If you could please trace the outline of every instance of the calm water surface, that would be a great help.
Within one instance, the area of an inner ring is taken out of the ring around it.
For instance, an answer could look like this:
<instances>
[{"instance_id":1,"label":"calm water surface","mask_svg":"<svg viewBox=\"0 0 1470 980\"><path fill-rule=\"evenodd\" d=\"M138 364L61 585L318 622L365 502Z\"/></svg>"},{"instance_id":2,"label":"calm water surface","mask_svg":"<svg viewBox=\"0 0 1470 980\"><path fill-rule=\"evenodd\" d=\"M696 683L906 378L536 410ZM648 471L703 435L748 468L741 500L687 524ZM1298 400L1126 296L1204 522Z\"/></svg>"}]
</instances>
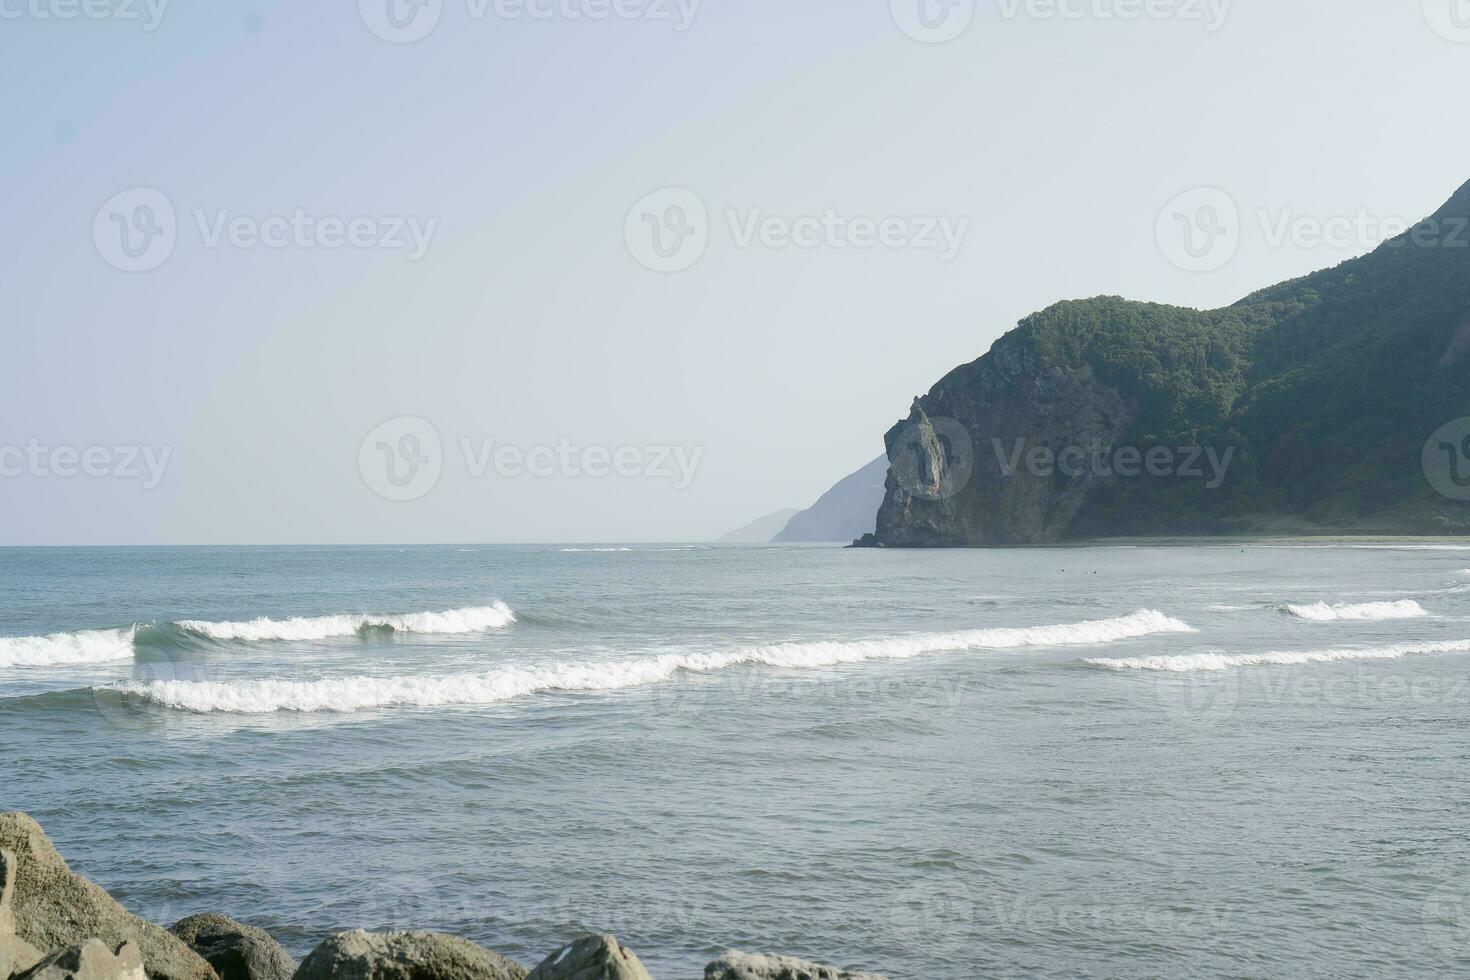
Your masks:
<instances>
[{"instance_id":1,"label":"calm water surface","mask_svg":"<svg viewBox=\"0 0 1470 980\"><path fill-rule=\"evenodd\" d=\"M31 811L75 865L142 915L163 922L214 909L268 928L298 956L336 928L428 928L460 933L530 964L579 931L614 930L662 980L692 979L724 947L791 953L909 978L1466 976L1470 959L1470 548L1458 546L1226 545L923 553L797 548L518 547L0 550L0 808Z\"/></svg>"}]
</instances>

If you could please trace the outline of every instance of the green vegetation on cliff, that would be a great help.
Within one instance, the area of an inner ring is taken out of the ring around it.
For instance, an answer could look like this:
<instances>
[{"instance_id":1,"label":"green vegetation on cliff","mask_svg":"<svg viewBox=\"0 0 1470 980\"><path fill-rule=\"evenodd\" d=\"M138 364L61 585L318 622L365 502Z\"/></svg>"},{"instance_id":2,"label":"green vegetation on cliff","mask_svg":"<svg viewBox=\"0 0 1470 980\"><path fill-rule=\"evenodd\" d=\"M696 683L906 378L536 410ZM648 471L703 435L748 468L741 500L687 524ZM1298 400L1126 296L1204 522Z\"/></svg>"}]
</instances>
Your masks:
<instances>
[{"instance_id":1,"label":"green vegetation on cliff","mask_svg":"<svg viewBox=\"0 0 1470 980\"><path fill-rule=\"evenodd\" d=\"M967 509L996 508L993 492L982 486L968 499L934 503L910 497L892 478L880 520L879 540L888 543L993 543L1120 534L1251 531L1268 525L1433 533L1470 531L1470 506L1440 497L1427 483L1420 462L1426 439L1444 423L1470 414L1470 188L1468 183L1435 216L1365 257L1258 292L1223 310L1201 311L1106 297L1060 303L1025 320L981 360L950 373L919 405L929 415L953 414L955 404L977 405L963 421L984 454L1001 419L1037 409L1013 392L1019 382L1008 376L997 382L1004 351L1026 351L1033 386L1042 368L1112 389L1129 408L1121 446L1207 446L1235 451L1228 479L1216 489L1180 479L1102 480L1073 488L1061 533L958 526ZM1052 491L1062 501L1067 479L1057 475Z\"/></svg>"}]
</instances>

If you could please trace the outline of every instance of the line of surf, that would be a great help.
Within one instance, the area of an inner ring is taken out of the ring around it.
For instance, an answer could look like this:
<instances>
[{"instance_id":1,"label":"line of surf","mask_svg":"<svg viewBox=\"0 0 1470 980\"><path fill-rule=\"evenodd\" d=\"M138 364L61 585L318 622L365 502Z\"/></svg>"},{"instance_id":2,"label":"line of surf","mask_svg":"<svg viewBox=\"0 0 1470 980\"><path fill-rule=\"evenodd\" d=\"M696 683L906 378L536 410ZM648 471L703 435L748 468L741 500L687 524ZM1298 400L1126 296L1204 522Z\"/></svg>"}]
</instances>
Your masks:
<instances>
[{"instance_id":1,"label":"line of surf","mask_svg":"<svg viewBox=\"0 0 1470 980\"><path fill-rule=\"evenodd\" d=\"M1406 599L1397 601L1329 604L1325 602L1306 604L1284 604L1278 607L1279 611L1296 618L1316 622L1386 620L1427 617L1429 613L1416 601Z\"/></svg>"},{"instance_id":2,"label":"line of surf","mask_svg":"<svg viewBox=\"0 0 1470 980\"><path fill-rule=\"evenodd\" d=\"M40 636L0 637L0 667L80 666L129 659L133 656L133 642L137 627L131 626L126 628L89 630L56 633Z\"/></svg>"},{"instance_id":3,"label":"line of surf","mask_svg":"<svg viewBox=\"0 0 1470 980\"><path fill-rule=\"evenodd\" d=\"M311 680L260 679L223 681L168 680L114 685L112 689L151 700L161 706L199 713L266 714L276 712L354 712L391 707L430 707L493 704L540 692L592 692L616 690L668 681L681 671L705 673L746 665L794 669L822 668L876 660L905 659L930 653L1109 643L1157 634L1195 632L1189 625L1155 610L1140 610L1127 616L1078 623L1016 628L999 628L849 641L792 642L717 653L676 653L604 662L569 662L544 666L499 668L485 673L390 677L352 676Z\"/></svg>"},{"instance_id":4,"label":"line of surf","mask_svg":"<svg viewBox=\"0 0 1470 980\"><path fill-rule=\"evenodd\" d=\"M258 618L250 621L220 622L189 620L177 622L176 626L184 631L215 640L255 642L274 641L307 641L349 636L373 630L428 634L468 634L506 627L515 621L515 613L501 601L490 606L465 608L442 611L384 615L362 614L346 614L280 619Z\"/></svg>"},{"instance_id":5,"label":"line of surf","mask_svg":"<svg viewBox=\"0 0 1470 980\"><path fill-rule=\"evenodd\" d=\"M1120 671L1134 670L1164 672L1221 671L1254 666L1295 666L1357 660L1391 660L1410 656L1443 653L1470 653L1470 640L1455 640L1397 644L1392 646L1294 651L1272 651L1244 654L1227 654L1215 652L1180 655L1109 659L1091 658L1084 661L1088 665Z\"/></svg>"}]
</instances>

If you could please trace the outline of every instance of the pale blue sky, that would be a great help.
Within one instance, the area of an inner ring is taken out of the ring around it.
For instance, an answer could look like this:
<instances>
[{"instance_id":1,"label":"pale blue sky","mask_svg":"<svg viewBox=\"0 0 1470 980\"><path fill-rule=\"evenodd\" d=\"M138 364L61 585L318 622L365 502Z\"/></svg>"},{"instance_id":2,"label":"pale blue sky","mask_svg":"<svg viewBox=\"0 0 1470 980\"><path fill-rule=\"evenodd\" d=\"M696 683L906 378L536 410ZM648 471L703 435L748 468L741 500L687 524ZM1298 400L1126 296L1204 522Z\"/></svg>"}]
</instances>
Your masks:
<instances>
[{"instance_id":1,"label":"pale blue sky","mask_svg":"<svg viewBox=\"0 0 1470 980\"><path fill-rule=\"evenodd\" d=\"M158 487L124 476L0 475L0 544L706 540L779 507L802 506L880 451L882 434L941 374L979 355L1020 317L1058 300L1104 293L1208 307L1367 249L1273 243L1259 216L1421 218L1470 177L1470 134L1462 124L1470 46L1435 32L1417 0L1235 0L1217 31L1190 19L1099 19L1113 0L1073 0L1077 20L980 0L971 26L948 44L922 44L897 28L888 0L702 0L684 32L665 20L474 19L468 0L444 0L438 27L417 43L391 44L370 33L355 3L169 3L153 32L134 21L36 18L68 0L0 0L0 80L5 92L0 251L0 447L146 446L171 452ZM738 247L724 211L798 217L831 209L848 216L968 219L962 251L949 262L926 250ZM398 250L208 246L195 218L229 215L437 220L427 252L415 262ZM701 455L689 486L656 476L475 476L459 441L533 446L674 446ZM1240 253L1223 268L1192 274L1172 265L1155 240L1156 219L1173 196L1195 187L1223 188L1243 211ZM665 186L694 190L712 217L708 252L685 272L652 273L626 247L623 227L634 202ZM160 189L177 211L177 245L162 266L135 274L111 267L93 242L93 217L111 196L135 186ZM429 419L443 438L442 474L430 493L405 503L383 499L361 473L358 448L371 429L398 415Z\"/></svg>"}]
</instances>

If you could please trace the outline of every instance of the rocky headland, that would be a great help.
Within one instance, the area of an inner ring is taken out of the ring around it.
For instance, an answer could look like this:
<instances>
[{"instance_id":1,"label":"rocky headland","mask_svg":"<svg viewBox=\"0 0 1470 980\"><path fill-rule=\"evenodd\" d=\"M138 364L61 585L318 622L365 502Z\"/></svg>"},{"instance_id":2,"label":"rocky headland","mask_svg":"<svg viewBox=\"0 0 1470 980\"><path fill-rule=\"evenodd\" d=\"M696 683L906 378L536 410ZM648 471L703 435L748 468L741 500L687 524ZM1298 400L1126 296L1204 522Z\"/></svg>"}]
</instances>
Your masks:
<instances>
[{"instance_id":1,"label":"rocky headland","mask_svg":"<svg viewBox=\"0 0 1470 980\"><path fill-rule=\"evenodd\" d=\"M355 930L330 934L298 964L267 932L216 913L196 914L166 928L132 915L100 887L72 871L37 822L24 813L0 813L0 980L652 980L638 957L610 934L575 937L532 968L457 936L415 931L375 933ZM706 966L703 980L884 980L879 976L784 957L728 951Z\"/></svg>"},{"instance_id":2,"label":"rocky headland","mask_svg":"<svg viewBox=\"0 0 1470 980\"><path fill-rule=\"evenodd\" d=\"M1226 308L1205 311L1106 297L1059 303L1026 319L978 359L946 374L885 437L890 465L874 531L857 543L883 547L1019 546L1131 536L1261 535L1461 535L1470 531L1470 190L1467 183L1435 214L1359 259L1257 292Z\"/></svg>"}]
</instances>

